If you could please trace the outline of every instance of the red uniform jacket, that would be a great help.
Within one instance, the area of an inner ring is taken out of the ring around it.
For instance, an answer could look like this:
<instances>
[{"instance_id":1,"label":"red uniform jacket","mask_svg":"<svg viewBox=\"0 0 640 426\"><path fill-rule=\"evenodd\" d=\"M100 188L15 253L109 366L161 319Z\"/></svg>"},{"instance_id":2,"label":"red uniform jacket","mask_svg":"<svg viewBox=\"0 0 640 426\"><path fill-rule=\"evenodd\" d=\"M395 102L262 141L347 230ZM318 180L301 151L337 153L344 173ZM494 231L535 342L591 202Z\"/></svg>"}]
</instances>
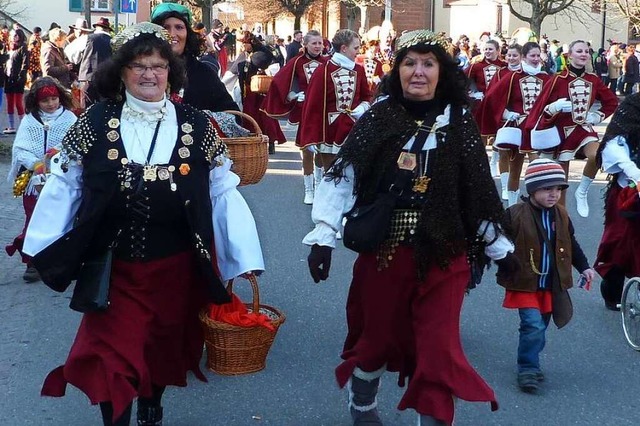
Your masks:
<instances>
[{"instance_id":1,"label":"red uniform jacket","mask_svg":"<svg viewBox=\"0 0 640 426\"><path fill-rule=\"evenodd\" d=\"M555 126L559 132L561 143L556 149L557 154L564 152L575 152L582 146L587 138L598 140L597 133L590 124L585 122L588 113L595 100L599 100L601 104L600 112L606 117L612 115L618 104L617 96L603 84L598 76L586 72L579 78L568 69L551 77L538 98L525 123L525 129L528 133L534 128L539 119L537 129L546 129ZM562 98L568 98L572 103L572 112L561 112L551 115L544 112L545 107L551 103Z\"/></svg>"},{"instance_id":2,"label":"red uniform jacket","mask_svg":"<svg viewBox=\"0 0 640 426\"><path fill-rule=\"evenodd\" d=\"M355 62L363 67L365 71L365 73L370 90L373 93L377 87L382 77L384 76L385 72L383 71L382 62L376 58L369 58L364 55L358 55Z\"/></svg>"},{"instance_id":3,"label":"red uniform jacket","mask_svg":"<svg viewBox=\"0 0 640 426\"><path fill-rule=\"evenodd\" d=\"M364 69L356 63L353 70L340 67L335 61L331 60L319 66L312 76L306 94L302 112L302 118L295 144L301 148L322 143L341 146L356 120L349 113L364 101L369 102L371 97Z\"/></svg>"},{"instance_id":4,"label":"red uniform jacket","mask_svg":"<svg viewBox=\"0 0 640 426\"><path fill-rule=\"evenodd\" d=\"M519 113L522 118L518 120L517 126L523 130L520 151L524 152L531 151L529 132L524 132L524 125L526 117L533 108L536 100L551 76L543 72L531 76L521 70L507 73L498 81L494 78L482 103L481 120L479 124L482 135L490 136L495 135L497 131L504 123L502 116L505 109Z\"/></svg>"},{"instance_id":5,"label":"red uniform jacket","mask_svg":"<svg viewBox=\"0 0 640 426\"><path fill-rule=\"evenodd\" d=\"M306 92L311 77L315 70L323 63L328 61L330 57L321 55L315 58L310 57L306 52L304 52L287 62L285 66L277 72L273 79L268 92L262 106L262 110L271 117L277 118L289 115L289 123L296 124L300 122L302 107L302 103L297 102L297 100L287 101L287 95L291 92Z\"/></svg>"},{"instance_id":6,"label":"red uniform jacket","mask_svg":"<svg viewBox=\"0 0 640 426\"><path fill-rule=\"evenodd\" d=\"M502 68L507 67L507 63L500 59L494 61L490 61L484 58L482 61L472 64L467 68L466 73L470 80L475 83L477 90L483 93L485 92L489 83L498 71Z\"/></svg>"}]
</instances>

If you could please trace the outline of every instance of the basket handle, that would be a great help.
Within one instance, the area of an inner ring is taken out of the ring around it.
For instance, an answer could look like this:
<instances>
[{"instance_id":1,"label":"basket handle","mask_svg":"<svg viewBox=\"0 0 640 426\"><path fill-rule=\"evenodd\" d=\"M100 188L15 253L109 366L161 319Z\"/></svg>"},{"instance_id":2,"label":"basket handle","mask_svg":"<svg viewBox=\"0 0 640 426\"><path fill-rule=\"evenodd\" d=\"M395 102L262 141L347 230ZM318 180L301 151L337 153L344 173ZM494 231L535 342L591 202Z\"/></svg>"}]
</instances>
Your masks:
<instances>
[{"instance_id":1,"label":"basket handle","mask_svg":"<svg viewBox=\"0 0 640 426\"><path fill-rule=\"evenodd\" d=\"M255 130L257 135L262 135L262 132L257 122L249 115L245 113L239 111L231 110L225 110L224 113L226 113L237 116L241 117L245 119L251 123Z\"/></svg>"},{"instance_id":2,"label":"basket handle","mask_svg":"<svg viewBox=\"0 0 640 426\"><path fill-rule=\"evenodd\" d=\"M259 308L260 304L259 297L259 291L257 279L255 274L250 274L247 279L251 285L252 291L252 308L254 313L259 313ZM234 279L229 279L227 286L227 292L231 295L233 291L233 285Z\"/></svg>"}]
</instances>

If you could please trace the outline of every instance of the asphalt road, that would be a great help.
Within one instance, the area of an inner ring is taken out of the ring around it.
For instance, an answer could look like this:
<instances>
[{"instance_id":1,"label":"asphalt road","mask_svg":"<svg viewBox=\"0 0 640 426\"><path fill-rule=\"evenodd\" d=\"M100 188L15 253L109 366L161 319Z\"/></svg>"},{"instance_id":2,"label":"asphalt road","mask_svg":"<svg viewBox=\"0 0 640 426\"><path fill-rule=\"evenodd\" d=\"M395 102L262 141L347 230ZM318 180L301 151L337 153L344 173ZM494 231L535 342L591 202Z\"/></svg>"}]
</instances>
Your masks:
<instances>
[{"instance_id":1,"label":"asphalt road","mask_svg":"<svg viewBox=\"0 0 640 426\"><path fill-rule=\"evenodd\" d=\"M166 426L247 426L256 425L301 426L350 426L346 392L337 388L333 374L346 332L344 307L355 254L340 246L335 251L330 280L317 286L308 276L306 265L307 248L299 242L311 228L310 207L303 205L299 152L288 142L270 160L270 169L261 183L240 189L255 214L268 270L260 279L262 302L282 309L287 317L270 352L266 369L250 376L225 377L207 372L208 384L191 377L187 388L169 388L164 399ZM488 404L458 402L456 425L637 425L640 408L640 354L626 346L619 315L603 308L596 281L591 292L575 289L571 291L575 310L573 321L561 331L551 325L541 363L547 377L540 395L522 394L515 381L518 313L501 308L503 292L494 281L495 267L484 275L483 283L465 299L461 322L462 338L468 358L496 392L501 408L492 414ZM65 398L41 398L38 391L46 374L65 360L81 316L68 308L70 293L56 294L42 284L24 284L21 279L23 267L17 258L0 257L0 425L100 425L99 413L77 389L69 387ZM569 210L577 230L577 237L591 262L602 232L602 180L590 192L591 217L585 220L576 215L572 196L576 183L569 190ZM396 375L386 374L379 396L380 410L386 426L416 425L416 414L395 410L403 390L396 386ZM10 185L0 185L0 244L4 245L20 231L23 218L20 202L10 196ZM248 286L239 282L235 287L242 298L249 298ZM9 164L0 162L0 176L6 176Z\"/></svg>"}]
</instances>

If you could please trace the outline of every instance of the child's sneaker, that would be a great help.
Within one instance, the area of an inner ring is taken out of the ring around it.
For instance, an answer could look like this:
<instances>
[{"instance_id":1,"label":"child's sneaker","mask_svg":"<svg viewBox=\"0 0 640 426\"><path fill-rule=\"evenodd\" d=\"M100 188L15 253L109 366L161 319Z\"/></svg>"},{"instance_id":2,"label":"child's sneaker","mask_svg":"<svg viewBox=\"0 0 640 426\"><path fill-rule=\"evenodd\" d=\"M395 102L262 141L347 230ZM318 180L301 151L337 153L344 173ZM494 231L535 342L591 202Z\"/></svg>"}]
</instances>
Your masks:
<instances>
[{"instance_id":1,"label":"child's sneaker","mask_svg":"<svg viewBox=\"0 0 640 426\"><path fill-rule=\"evenodd\" d=\"M16 133L16 129L14 128L5 128L3 132L5 134L14 134Z\"/></svg>"},{"instance_id":2,"label":"child's sneaker","mask_svg":"<svg viewBox=\"0 0 640 426\"><path fill-rule=\"evenodd\" d=\"M525 373L519 373L517 379L518 385L521 391L528 393L536 393L539 389L539 384L538 373L534 372L527 372Z\"/></svg>"}]
</instances>

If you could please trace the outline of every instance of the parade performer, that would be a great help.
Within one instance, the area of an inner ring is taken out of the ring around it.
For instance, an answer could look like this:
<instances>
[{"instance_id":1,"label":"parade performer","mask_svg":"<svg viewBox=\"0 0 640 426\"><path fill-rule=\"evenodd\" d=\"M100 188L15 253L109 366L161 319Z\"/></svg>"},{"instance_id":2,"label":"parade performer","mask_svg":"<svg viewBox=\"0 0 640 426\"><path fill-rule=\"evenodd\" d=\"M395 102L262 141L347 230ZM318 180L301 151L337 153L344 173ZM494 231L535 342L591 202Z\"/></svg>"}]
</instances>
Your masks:
<instances>
[{"instance_id":1,"label":"parade performer","mask_svg":"<svg viewBox=\"0 0 640 426\"><path fill-rule=\"evenodd\" d=\"M228 66L228 55L226 47L227 39L227 33L223 31L224 25L219 19L213 19L211 27L211 32L207 36L216 54L220 67L220 75L224 75L226 73Z\"/></svg>"},{"instance_id":2,"label":"parade performer","mask_svg":"<svg viewBox=\"0 0 640 426\"><path fill-rule=\"evenodd\" d=\"M640 202L638 191L640 183L640 94L636 93L629 96L622 102L612 117L599 148L597 160L602 169L613 176L609 183L605 199L605 215L604 230L597 254L595 269L603 278L601 285L601 292L606 308L613 310L620 310L617 306L620 303L625 277L640 276L640 227L638 227L638 218L640 214Z\"/></svg>"},{"instance_id":3,"label":"parade performer","mask_svg":"<svg viewBox=\"0 0 640 426\"><path fill-rule=\"evenodd\" d=\"M239 110L238 106L233 100L223 84L217 74L212 72L208 65L198 60L204 48L203 41L192 29L192 18L191 11L185 6L175 3L160 3L152 10L151 19L153 23L163 26L172 36L172 48L175 54L181 57L185 63L187 78L186 87L178 92L175 88L171 88L172 96L174 100L183 102L197 109L214 111Z\"/></svg>"},{"instance_id":4,"label":"parade performer","mask_svg":"<svg viewBox=\"0 0 640 426\"><path fill-rule=\"evenodd\" d=\"M546 157L551 157L561 163L568 176L569 162L579 153L587 158L581 181L575 193L578 214L583 217L589 217L588 190L597 172L596 153L599 145L597 131L592 127L598 124L613 113L618 103L616 96L602 82L599 77L585 71L585 65L591 58L587 43L581 40L575 40L569 46L570 63L568 68L552 77L539 96L525 123L525 130L530 133L534 128L539 130L554 127L558 130L560 144L551 151L541 154ZM591 109L596 100L600 101L600 109L596 111ZM565 193L559 202L565 206Z\"/></svg>"},{"instance_id":5,"label":"parade performer","mask_svg":"<svg viewBox=\"0 0 640 426\"><path fill-rule=\"evenodd\" d=\"M501 222L504 212L490 173L485 150L467 104L466 79L456 62L447 52L448 43L445 38L426 30L406 32L397 39L394 65L382 88L388 97L375 103L356 124L316 193L312 215L315 227L302 242L312 247L308 260L311 275L315 282L327 279L337 231L344 215L355 207L365 209L393 196L395 203L392 218L365 232L380 236L382 243L371 250L362 249L355 263L346 307L348 332L342 355L343 361L335 370L339 386L348 386L350 411L355 425L381 425L376 397L383 371L399 372L399 385L409 384L397 408L417 410L422 426L453 424L455 399L490 402L493 409L498 408L494 393L467 361L460 342L459 326L462 303L468 286L478 282L487 255L508 270L516 267L512 243L501 233ZM349 214L344 236L346 245L350 218Z\"/></svg>"},{"instance_id":6,"label":"parade performer","mask_svg":"<svg viewBox=\"0 0 640 426\"><path fill-rule=\"evenodd\" d=\"M185 75L182 63L171 51L171 36L159 25L143 22L128 27L113 38L114 55L100 66L94 81L103 100L90 108L67 133L59 158L53 158L52 175L45 186L27 232L25 252L34 256L33 262L45 283L60 292L82 273L86 265L102 265L98 273L109 276L109 304L100 311L85 311L74 343L64 365L53 370L44 381L42 395L63 397L67 383L76 386L95 404L100 404L104 425L129 425L133 398L138 398L137 425L162 425L161 398L166 386L185 386L189 370L201 380L206 380L199 368L204 340L198 313L209 302L220 304L231 301L222 280L265 268L252 214L236 188L240 178L231 171L226 148L204 114L194 108L167 100L168 84L179 91ZM76 289L71 306L79 304Z\"/></svg>"},{"instance_id":7,"label":"parade performer","mask_svg":"<svg viewBox=\"0 0 640 426\"><path fill-rule=\"evenodd\" d=\"M355 63L355 59L360 47L360 38L356 32L344 29L337 32L332 40L334 54L328 62L318 67L311 78L305 97L302 114L302 118L296 141L297 146L303 149L313 145L318 145L323 167L326 172L356 120L369 109L371 96L364 69Z\"/></svg>"},{"instance_id":8,"label":"parade performer","mask_svg":"<svg viewBox=\"0 0 640 426\"><path fill-rule=\"evenodd\" d=\"M560 193L568 187L564 170L558 163L547 159L538 159L531 162L525 171L525 185L529 198L507 209L507 227L515 244L515 254L523 267L514 274L499 268L496 275L498 284L506 288L503 308L518 309L520 320L517 360L518 369L517 384L523 392L536 393L544 377L540 364L539 356L545 346L545 333L552 316L557 328L562 328L571 320L573 313L572 304L567 290L573 286L572 266L579 271L584 282L583 287L588 290L595 275L574 235L574 227L564 207L558 204Z\"/></svg>"},{"instance_id":9,"label":"parade performer","mask_svg":"<svg viewBox=\"0 0 640 426\"><path fill-rule=\"evenodd\" d=\"M15 238L11 244L6 247L7 252L11 257L17 250L22 256L22 260L27 266L22 278L27 282L34 282L39 280L39 275L31 263L30 257L23 253L24 238L41 190L47 179L50 169L49 161L52 155L57 152L64 136L76 120L76 116L71 111L73 104L71 97L60 83L51 77L42 77L35 80L25 99L25 107L27 114L19 126L12 150L12 161L11 168L8 174L8 180L14 183L14 196L22 195L23 205L25 213L25 225L20 235Z\"/></svg>"},{"instance_id":10,"label":"parade performer","mask_svg":"<svg viewBox=\"0 0 640 426\"><path fill-rule=\"evenodd\" d=\"M509 206L517 203L520 195L519 184L525 154L528 154L530 162L537 157L537 153L531 148L529 132L524 131L524 124L527 116L533 107L546 82L550 78L542 69L542 64L540 58L540 46L534 42L527 42L522 49L523 60L520 70L515 71L498 81L493 81L482 105L483 111L480 126L483 135L494 136L499 128L505 124L520 128L522 132L521 139L513 142L515 148L505 151L509 158L509 172L506 177L501 172L501 183L504 190L508 190L507 197Z\"/></svg>"},{"instance_id":11,"label":"parade performer","mask_svg":"<svg viewBox=\"0 0 640 426\"><path fill-rule=\"evenodd\" d=\"M21 120L25 114L23 97L27 80L27 75L29 64L29 53L27 49L25 33L20 29L14 29L9 34L9 40L7 53L8 58L4 64L4 91L7 101L7 114L9 125L3 132L5 134L16 134L15 109L18 113L18 119Z\"/></svg>"},{"instance_id":12,"label":"parade performer","mask_svg":"<svg viewBox=\"0 0 640 426\"><path fill-rule=\"evenodd\" d=\"M303 52L287 62L285 66L274 76L272 83L263 104L263 111L271 117L276 118L287 116L290 123L296 125L300 123L302 108L305 98L310 78L320 65L326 62L330 58L322 55L323 41L321 33L315 30L310 30L303 38ZM316 148L312 146L301 150L304 185L304 204L313 204L314 190L323 175L323 171L319 156L314 155Z\"/></svg>"},{"instance_id":13,"label":"parade performer","mask_svg":"<svg viewBox=\"0 0 640 426\"><path fill-rule=\"evenodd\" d=\"M367 79L371 93L375 93L380 82L385 73L383 70L383 64L380 59L381 55L379 51L379 41L375 40L369 42L367 46L363 46L364 52L356 57L356 63L364 68Z\"/></svg>"},{"instance_id":14,"label":"parade performer","mask_svg":"<svg viewBox=\"0 0 640 426\"><path fill-rule=\"evenodd\" d=\"M243 112L251 116L258 124L263 133L269 137L269 154L275 153L275 143L282 144L286 142L286 138L283 133L278 121L270 117L261 110L266 94L252 90L251 83L252 77L258 75L266 75L265 71L270 64L274 63L274 59L272 55L263 43L251 32L245 31L242 38L239 41L243 44L244 54L244 59L237 62L238 79L242 100Z\"/></svg>"},{"instance_id":15,"label":"parade performer","mask_svg":"<svg viewBox=\"0 0 640 426\"><path fill-rule=\"evenodd\" d=\"M475 101L473 104L473 113L477 123L481 121L480 113L482 112L481 104L488 86L492 79L497 74L499 70L506 67L508 64L499 58L500 46L496 40L491 39L485 42L483 49L483 59L477 62L473 63L466 69L466 73L470 80L470 97ZM496 176L503 172L508 172L508 161L503 160L501 171L499 166L500 158L499 152L494 149L491 159L490 164L492 175ZM485 137L485 143L489 144L493 141Z\"/></svg>"}]
</instances>

